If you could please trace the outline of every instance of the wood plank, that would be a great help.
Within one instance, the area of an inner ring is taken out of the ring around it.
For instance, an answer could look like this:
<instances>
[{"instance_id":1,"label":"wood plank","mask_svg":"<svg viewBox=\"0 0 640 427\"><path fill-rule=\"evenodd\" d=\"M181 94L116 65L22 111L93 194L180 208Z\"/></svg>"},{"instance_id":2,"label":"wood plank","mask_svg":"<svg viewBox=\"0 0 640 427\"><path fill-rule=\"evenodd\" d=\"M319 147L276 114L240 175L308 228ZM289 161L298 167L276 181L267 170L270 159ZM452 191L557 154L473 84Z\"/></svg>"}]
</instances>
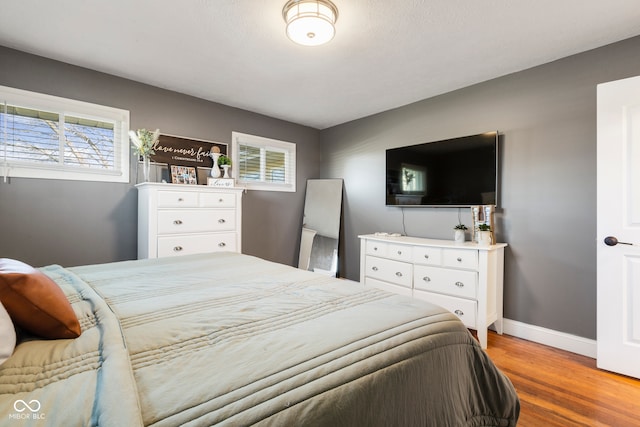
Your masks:
<instances>
[{"instance_id":1,"label":"wood plank","mask_svg":"<svg viewBox=\"0 0 640 427\"><path fill-rule=\"evenodd\" d=\"M496 365L510 378L520 398L522 407L518 427L625 426L640 426L640 380L635 379L598 369L594 359L506 335L499 335L490 331L487 352Z\"/></svg>"}]
</instances>

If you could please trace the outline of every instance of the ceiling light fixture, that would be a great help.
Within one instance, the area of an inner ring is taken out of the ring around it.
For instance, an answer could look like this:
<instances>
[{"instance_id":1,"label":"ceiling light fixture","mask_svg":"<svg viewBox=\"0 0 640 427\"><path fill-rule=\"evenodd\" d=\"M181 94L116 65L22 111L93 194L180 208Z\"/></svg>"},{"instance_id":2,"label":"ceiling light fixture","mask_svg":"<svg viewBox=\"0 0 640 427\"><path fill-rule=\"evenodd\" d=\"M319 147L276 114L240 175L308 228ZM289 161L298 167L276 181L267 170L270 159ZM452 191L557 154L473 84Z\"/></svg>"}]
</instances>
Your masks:
<instances>
[{"instance_id":1,"label":"ceiling light fixture","mask_svg":"<svg viewBox=\"0 0 640 427\"><path fill-rule=\"evenodd\" d=\"M337 20L338 15L338 11L335 5L329 0L289 0L285 5L282 12L285 21L287 25L286 30L287 35L293 42L307 46L317 46L328 42L335 36L335 29L334 25Z\"/></svg>"}]
</instances>

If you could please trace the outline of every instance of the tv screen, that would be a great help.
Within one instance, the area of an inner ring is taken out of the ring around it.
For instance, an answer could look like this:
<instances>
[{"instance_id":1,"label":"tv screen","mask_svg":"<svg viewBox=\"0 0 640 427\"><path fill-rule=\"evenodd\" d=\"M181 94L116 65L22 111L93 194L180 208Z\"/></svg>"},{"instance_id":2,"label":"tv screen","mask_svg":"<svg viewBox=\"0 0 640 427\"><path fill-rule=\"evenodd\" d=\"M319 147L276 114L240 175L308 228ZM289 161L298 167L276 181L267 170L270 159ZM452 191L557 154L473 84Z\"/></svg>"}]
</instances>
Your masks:
<instances>
[{"instance_id":1,"label":"tv screen","mask_svg":"<svg viewBox=\"0 0 640 427\"><path fill-rule=\"evenodd\" d=\"M433 206L466 207L474 205L497 205L498 147L498 132L494 131L480 134L390 149L386 150L386 206Z\"/></svg>"}]
</instances>

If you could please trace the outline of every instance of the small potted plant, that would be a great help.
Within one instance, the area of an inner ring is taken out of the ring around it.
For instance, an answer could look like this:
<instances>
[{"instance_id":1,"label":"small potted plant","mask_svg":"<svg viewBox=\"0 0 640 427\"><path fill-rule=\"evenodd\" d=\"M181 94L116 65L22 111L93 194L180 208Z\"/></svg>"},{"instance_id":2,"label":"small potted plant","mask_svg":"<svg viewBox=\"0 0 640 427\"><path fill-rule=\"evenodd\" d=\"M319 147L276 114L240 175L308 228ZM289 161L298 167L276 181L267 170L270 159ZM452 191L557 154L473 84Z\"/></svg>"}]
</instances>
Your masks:
<instances>
[{"instance_id":1,"label":"small potted plant","mask_svg":"<svg viewBox=\"0 0 640 427\"><path fill-rule=\"evenodd\" d=\"M487 224L479 224L478 227L478 243L481 245L487 246L491 244L492 240L491 235L491 227Z\"/></svg>"},{"instance_id":2,"label":"small potted plant","mask_svg":"<svg viewBox=\"0 0 640 427\"><path fill-rule=\"evenodd\" d=\"M454 228L455 232L454 235L454 241L457 243L463 243L465 240L465 231L468 229L466 225L459 223Z\"/></svg>"},{"instance_id":3,"label":"small potted plant","mask_svg":"<svg viewBox=\"0 0 640 427\"><path fill-rule=\"evenodd\" d=\"M227 156L223 154L219 156L218 160L218 164L224 171L223 179L224 178L230 178L229 173L229 169L231 166L232 162L230 158L230 157Z\"/></svg>"}]
</instances>

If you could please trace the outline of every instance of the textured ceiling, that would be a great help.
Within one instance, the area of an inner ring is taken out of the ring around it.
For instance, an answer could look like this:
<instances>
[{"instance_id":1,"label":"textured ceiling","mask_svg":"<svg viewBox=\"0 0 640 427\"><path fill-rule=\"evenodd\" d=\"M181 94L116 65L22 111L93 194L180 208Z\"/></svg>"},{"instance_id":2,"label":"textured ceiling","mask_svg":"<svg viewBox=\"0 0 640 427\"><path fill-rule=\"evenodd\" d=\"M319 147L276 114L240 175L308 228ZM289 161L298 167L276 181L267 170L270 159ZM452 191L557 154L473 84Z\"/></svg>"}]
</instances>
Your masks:
<instances>
[{"instance_id":1,"label":"textured ceiling","mask_svg":"<svg viewBox=\"0 0 640 427\"><path fill-rule=\"evenodd\" d=\"M339 11L336 37L329 44L318 47L301 47L286 39L281 11L286 0L55 0L2 0L0 11L0 44L9 47L316 128L322 129L548 62L640 34L640 6L637 0L333 0Z\"/></svg>"}]
</instances>

